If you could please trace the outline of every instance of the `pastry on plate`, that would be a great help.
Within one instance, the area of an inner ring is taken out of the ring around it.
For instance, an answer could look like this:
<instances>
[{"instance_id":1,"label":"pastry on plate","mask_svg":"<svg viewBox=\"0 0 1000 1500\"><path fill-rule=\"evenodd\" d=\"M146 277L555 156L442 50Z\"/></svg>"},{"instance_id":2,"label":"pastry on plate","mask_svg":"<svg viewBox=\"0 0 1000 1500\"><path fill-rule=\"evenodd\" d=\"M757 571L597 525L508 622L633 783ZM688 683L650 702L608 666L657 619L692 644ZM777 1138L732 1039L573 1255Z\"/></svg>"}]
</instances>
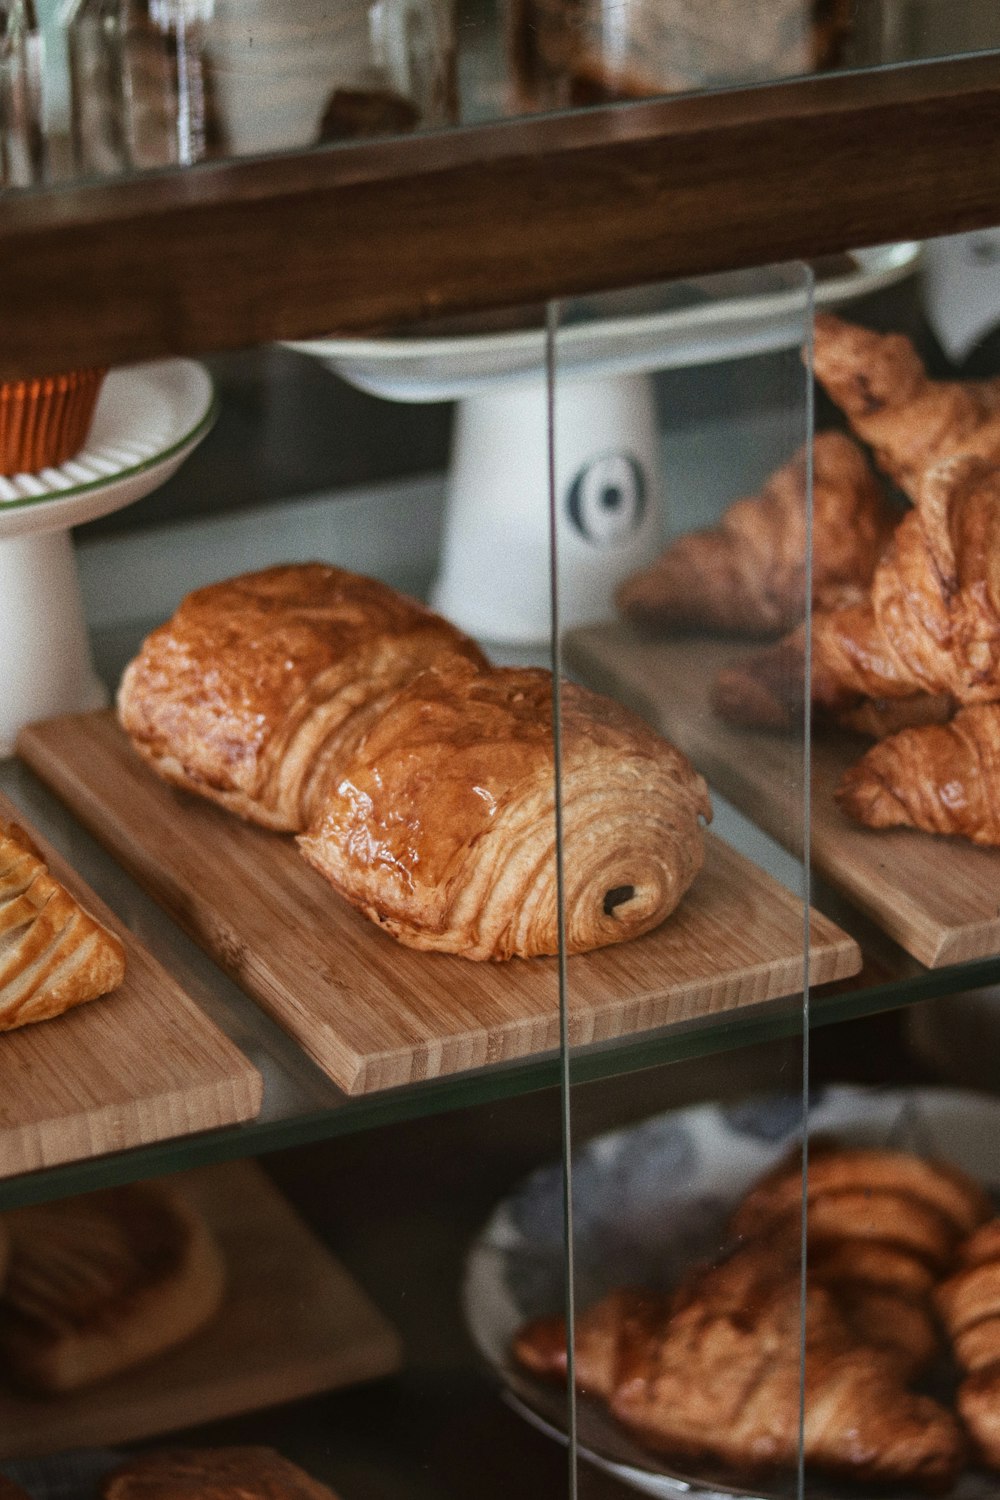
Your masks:
<instances>
[{"instance_id":1,"label":"pastry on plate","mask_svg":"<svg viewBox=\"0 0 1000 1500\"><path fill-rule=\"evenodd\" d=\"M510 668L479 672L468 662L456 660L420 675L383 710L317 808L314 824L298 841L304 855L348 901L404 944L480 959L556 954L559 950L552 676L544 670ZM566 952L577 953L634 938L660 924L676 907L704 862L701 822L712 816L706 785L681 753L618 703L569 682L560 693L561 796Z\"/></svg>"},{"instance_id":2,"label":"pastry on plate","mask_svg":"<svg viewBox=\"0 0 1000 1500\"><path fill-rule=\"evenodd\" d=\"M92 1385L144 1361L188 1339L210 1321L222 1303L226 1277L221 1253L206 1223L181 1194L166 1184L148 1183L99 1191L85 1196L7 1211L2 1218L11 1244L8 1274L0 1298L0 1349L7 1374L21 1389L51 1396Z\"/></svg>"},{"instance_id":3,"label":"pastry on plate","mask_svg":"<svg viewBox=\"0 0 1000 1500\"><path fill-rule=\"evenodd\" d=\"M964 1373L957 1395L957 1406L980 1461L993 1469L1000 1469L1000 1219L992 1218L964 1242L959 1255L960 1269L937 1289L936 1301L940 1318L951 1340L955 1359Z\"/></svg>"},{"instance_id":4,"label":"pastry on plate","mask_svg":"<svg viewBox=\"0 0 1000 1500\"><path fill-rule=\"evenodd\" d=\"M441 617L381 582L319 562L278 566L212 584L187 596L169 621L152 633L124 674L118 697L119 719L139 753L163 779L212 800L251 821L279 830L301 830L310 823L313 803L328 777L335 775L367 723L399 687L442 656L456 653L485 667L485 659L475 644Z\"/></svg>"},{"instance_id":5,"label":"pastry on plate","mask_svg":"<svg viewBox=\"0 0 1000 1500\"><path fill-rule=\"evenodd\" d=\"M0 819L0 1031L58 1016L72 1007L104 995L122 983L125 970L125 954L121 940L85 911L65 887L50 875L41 852L17 824Z\"/></svg>"},{"instance_id":6,"label":"pastry on plate","mask_svg":"<svg viewBox=\"0 0 1000 1500\"><path fill-rule=\"evenodd\" d=\"M808 530L806 453L804 449L769 477L760 494L733 502L716 526L678 536L648 568L624 581L616 596L620 611L635 623L660 631L704 630L752 636L777 634L790 629L804 617L807 600L807 554ZM816 608L832 607L854 597L869 584L877 560L890 537L897 519L858 444L836 431L818 434L813 442L812 601Z\"/></svg>"},{"instance_id":7,"label":"pastry on plate","mask_svg":"<svg viewBox=\"0 0 1000 1500\"><path fill-rule=\"evenodd\" d=\"M749 1477L769 1470L794 1468L800 1447L801 1317L805 1316L805 1417L802 1435L805 1462L818 1470L872 1484L904 1484L930 1490L945 1489L956 1477L964 1458L964 1441L955 1417L935 1400L908 1390L906 1365L894 1349L867 1341L850 1318L836 1290L810 1278L803 1302L796 1253L752 1240L713 1265L694 1269L668 1297L618 1290L581 1315L578 1325L578 1368L585 1375L585 1390L605 1400L616 1419L646 1447L677 1462L722 1465L731 1473ZM565 1328L558 1319L526 1325L515 1338L514 1357L533 1374L565 1379Z\"/></svg>"},{"instance_id":8,"label":"pastry on plate","mask_svg":"<svg viewBox=\"0 0 1000 1500\"><path fill-rule=\"evenodd\" d=\"M273 1449L263 1446L173 1449L142 1454L113 1471L102 1484L102 1500L336 1500L331 1490Z\"/></svg>"}]
</instances>

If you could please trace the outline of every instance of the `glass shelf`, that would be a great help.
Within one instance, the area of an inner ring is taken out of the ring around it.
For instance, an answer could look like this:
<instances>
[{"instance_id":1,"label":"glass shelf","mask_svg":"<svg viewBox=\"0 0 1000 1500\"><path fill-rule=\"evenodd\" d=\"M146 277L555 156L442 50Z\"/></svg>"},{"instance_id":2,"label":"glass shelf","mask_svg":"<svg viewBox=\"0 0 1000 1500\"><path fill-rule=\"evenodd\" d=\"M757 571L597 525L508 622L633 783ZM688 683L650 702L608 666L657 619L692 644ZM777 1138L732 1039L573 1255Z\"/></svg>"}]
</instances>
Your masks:
<instances>
[{"instance_id":1,"label":"glass shelf","mask_svg":"<svg viewBox=\"0 0 1000 1500\"><path fill-rule=\"evenodd\" d=\"M359 1097L348 1097L327 1080L296 1045L172 922L22 764L0 761L0 786L130 928L262 1073L265 1085L263 1110L253 1123L165 1141L108 1156L63 1165L0 1182L0 1207L45 1200L206 1163L268 1152L539 1091L559 1084L560 1062L555 1052ZM572 1081L591 1082L797 1035L802 1027L801 998L796 996L573 1051ZM859 978L827 987L812 996L812 1025L825 1026L1000 981L1000 959L929 971L850 919L831 899L832 914L844 925L856 927L872 961ZM717 800L717 826L741 851L794 881L797 864L746 820ZM814 893L814 904L824 905L823 895Z\"/></svg>"}]
</instances>

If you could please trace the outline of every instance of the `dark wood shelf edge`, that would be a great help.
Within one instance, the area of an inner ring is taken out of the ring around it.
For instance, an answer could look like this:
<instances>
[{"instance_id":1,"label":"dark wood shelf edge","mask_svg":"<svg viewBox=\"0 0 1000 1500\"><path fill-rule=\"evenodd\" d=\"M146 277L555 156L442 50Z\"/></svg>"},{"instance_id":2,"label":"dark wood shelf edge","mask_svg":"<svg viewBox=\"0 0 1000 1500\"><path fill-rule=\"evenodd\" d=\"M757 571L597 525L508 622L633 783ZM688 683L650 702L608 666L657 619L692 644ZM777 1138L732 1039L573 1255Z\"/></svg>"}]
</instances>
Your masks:
<instances>
[{"instance_id":1,"label":"dark wood shelf edge","mask_svg":"<svg viewBox=\"0 0 1000 1500\"><path fill-rule=\"evenodd\" d=\"M72 187L5 199L0 232L0 282L5 292L0 377L87 363L117 363L169 353L199 353L339 330L370 333L434 315L475 310L978 228L1000 221L1000 68L995 54L799 81L756 90L693 96L265 160L229 162L146 179Z\"/></svg>"}]
</instances>

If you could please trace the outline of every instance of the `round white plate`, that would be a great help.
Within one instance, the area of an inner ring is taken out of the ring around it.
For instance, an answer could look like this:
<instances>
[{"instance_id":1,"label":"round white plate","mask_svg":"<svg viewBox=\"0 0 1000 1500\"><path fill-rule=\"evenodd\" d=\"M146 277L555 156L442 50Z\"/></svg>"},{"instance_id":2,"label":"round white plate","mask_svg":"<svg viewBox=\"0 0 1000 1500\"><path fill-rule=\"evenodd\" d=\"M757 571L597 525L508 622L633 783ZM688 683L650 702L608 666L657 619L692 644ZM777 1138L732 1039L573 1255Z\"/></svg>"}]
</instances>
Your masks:
<instances>
[{"instance_id":1,"label":"round white plate","mask_svg":"<svg viewBox=\"0 0 1000 1500\"><path fill-rule=\"evenodd\" d=\"M711 277L702 282L670 283L662 287L562 303L565 320L557 335L558 372L581 378L686 367L796 346L801 340L808 293L794 268L780 267ZM537 327L488 334L444 337L331 338L290 342L288 346L319 359L351 383L380 397L409 402L445 401L480 394L512 380L544 379L545 329ZM921 251L917 243L903 243L853 252L858 271L816 282L815 305L825 306L874 292L914 272ZM612 305L620 305L621 315L608 316Z\"/></svg>"},{"instance_id":2,"label":"round white plate","mask_svg":"<svg viewBox=\"0 0 1000 1500\"><path fill-rule=\"evenodd\" d=\"M573 1157L575 1304L583 1308L620 1284L667 1289L694 1263L716 1254L728 1212L756 1178L778 1162L800 1139L801 1099L777 1094L730 1104L709 1104L663 1114L634 1127L596 1139ZM514 1367L509 1353L512 1335L530 1317L562 1313L564 1292L562 1174L558 1163L535 1172L495 1211L469 1253L463 1295L465 1316L475 1344L501 1381L512 1406L560 1441L566 1441L566 1393L527 1378ZM893 1147L952 1161L997 1192L1000 1188L1000 1099L951 1090L886 1090L837 1087L813 1094L810 1133L830 1133L845 1141ZM765 1500L795 1495L795 1481L743 1489L718 1475L689 1473L645 1452L595 1403L580 1399L576 1408L581 1454L637 1490L661 1500L739 1496ZM950 1494L950 1500L996 1500L997 1480L969 1470ZM809 1500L858 1500L859 1488L809 1476Z\"/></svg>"},{"instance_id":3,"label":"round white plate","mask_svg":"<svg viewBox=\"0 0 1000 1500\"><path fill-rule=\"evenodd\" d=\"M85 449L62 465L33 474L0 478L0 539L66 528L103 516L135 501L162 485L210 430L217 413L214 389L208 371L194 360L168 359L110 370L102 386Z\"/></svg>"}]
</instances>

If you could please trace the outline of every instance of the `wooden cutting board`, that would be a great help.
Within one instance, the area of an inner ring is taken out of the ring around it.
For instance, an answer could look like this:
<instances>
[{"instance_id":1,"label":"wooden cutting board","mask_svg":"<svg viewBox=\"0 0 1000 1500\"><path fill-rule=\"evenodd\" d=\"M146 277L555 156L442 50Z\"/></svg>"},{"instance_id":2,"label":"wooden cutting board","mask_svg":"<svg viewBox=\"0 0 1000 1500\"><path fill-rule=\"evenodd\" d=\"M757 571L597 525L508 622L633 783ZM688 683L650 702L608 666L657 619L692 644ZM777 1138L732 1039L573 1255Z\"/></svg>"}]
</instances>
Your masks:
<instances>
[{"instance_id":1,"label":"wooden cutting board","mask_svg":"<svg viewBox=\"0 0 1000 1500\"><path fill-rule=\"evenodd\" d=\"M37 1400L22 1398L0 1383L0 1459L41 1456L71 1449L133 1441L387 1375L398 1369L401 1357L398 1335L344 1268L333 1258L256 1164L242 1162L199 1169L170 1179L194 1202L215 1232L226 1259L229 1276L228 1295L217 1318L185 1344L93 1388L67 1396Z\"/></svg>"},{"instance_id":2,"label":"wooden cutting board","mask_svg":"<svg viewBox=\"0 0 1000 1500\"><path fill-rule=\"evenodd\" d=\"M856 825L839 811L832 796L842 774L872 742L844 734L817 730L812 741L811 859L816 870L921 963L933 968L993 956L1000 952L1000 850L981 849L965 841L912 830L875 831ZM647 639L622 623L572 632L564 646L567 665L595 688L613 693L681 746L712 784L777 840L796 846L803 821L801 791L802 748L795 738L732 728L711 711L707 693L718 670L753 649L740 642L697 639L658 641Z\"/></svg>"},{"instance_id":3,"label":"wooden cutting board","mask_svg":"<svg viewBox=\"0 0 1000 1500\"><path fill-rule=\"evenodd\" d=\"M251 1119L259 1112L264 1087L259 1073L52 848L11 801L0 792L0 818L19 822L45 854L51 872L92 914L121 937L126 949L126 977L120 989L56 1018L0 1033L0 1179L42 1168Z\"/></svg>"},{"instance_id":4,"label":"wooden cutting board","mask_svg":"<svg viewBox=\"0 0 1000 1500\"><path fill-rule=\"evenodd\" d=\"M109 712L50 720L24 731L19 752L92 832L348 1093L363 1093L553 1049L559 1044L558 965L554 958L486 964L404 948L347 905L299 855L293 839L247 825L219 808L161 783L134 753ZM569 1031L573 1045L601 1041L794 993L803 985L801 902L731 848L710 836L705 867L677 911L659 929L635 941L569 959ZM861 959L856 944L822 916L812 915L812 982L823 983L856 973Z\"/></svg>"}]
</instances>

